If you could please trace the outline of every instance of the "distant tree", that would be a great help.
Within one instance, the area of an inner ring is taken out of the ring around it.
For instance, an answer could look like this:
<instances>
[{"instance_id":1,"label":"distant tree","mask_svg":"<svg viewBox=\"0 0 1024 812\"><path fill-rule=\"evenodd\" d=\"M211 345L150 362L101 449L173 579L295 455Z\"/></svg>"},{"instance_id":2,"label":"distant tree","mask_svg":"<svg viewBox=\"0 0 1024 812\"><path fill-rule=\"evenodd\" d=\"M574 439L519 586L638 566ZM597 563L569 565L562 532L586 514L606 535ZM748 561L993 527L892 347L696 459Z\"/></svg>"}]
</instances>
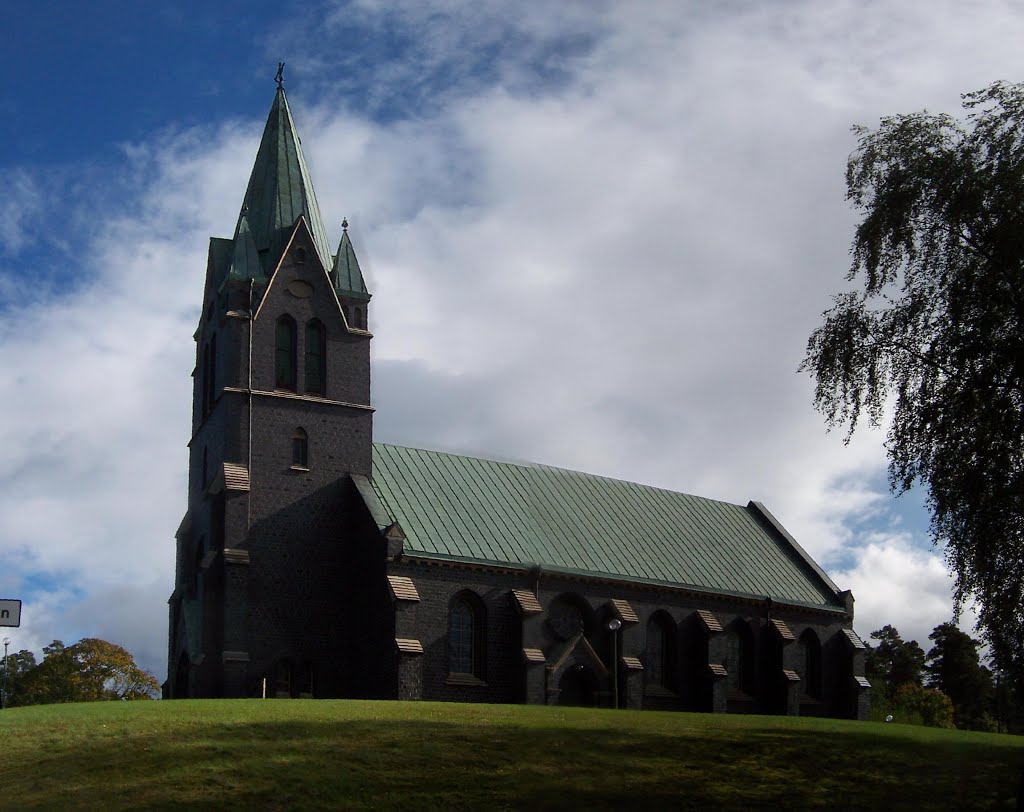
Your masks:
<instances>
[{"instance_id":1,"label":"distant tree","mask_svg":"<svg viewBox=\"0 0 1024 812\"><path fill-rule=\"evenodd\" d=\"M867 677L876 688L881 687L886 696L891 699L902 685L922 686L925 661L925 653L915 640L903 641L897 629L889 624L880 629L873 631L870 636L874 640L879 641L877 646L868 646L866 661Z\"/></svg>"},{"instance_id":2,"label":"distant tree","mask_svg":"<svg viewBox=\"0 0 1024 812\"><path fill-rule=\"evenodd\" d=\"M59 639L44 647L44 659L20 677L17 693L12 693L12 704L24 705L111 700L152 699L158 692L159 687L155 677L138 667L130 653L120 646L94 638L87 638L67 647Z\"/></svg>"},{"instance_id":3,"label":"distant tree","mask_svg":"<svg viewBox=\"0 0 1024 812\"><path fill-rule=\"evenodd\" d=\"M890 419L886 446L891 489L900 494L919 483L926 488L932 535L954 575L956 609L972 599L979 609L979 628L999 667L1024 682L1024 85L999 83L964 96L965 120L924 112L883 118L877 130L854 128L859 140L846 168L847 197L863 215L852 242L852 265L846 277L857 289L837 295L822 324L811 334L802 368L816 376L815 404L830 426L847 426L849 439L862 418L877 426Z\"/></svg>"},{"instance_id":4,"label":"distant tree","mask_svg":"<svg viewBox=\"0 0 1024 812\"><path fill-rule=\"evenodd\" d=\"M926 656L927 686L941 690L953 703L956 726L963 729L987 729L992 724L989 714L994 699L992 677L988 669L980 664L978 652L979 642L973 639L952 623L944 623L935 627L928 638L935 643Z\"/></svg>"}]
</instances>

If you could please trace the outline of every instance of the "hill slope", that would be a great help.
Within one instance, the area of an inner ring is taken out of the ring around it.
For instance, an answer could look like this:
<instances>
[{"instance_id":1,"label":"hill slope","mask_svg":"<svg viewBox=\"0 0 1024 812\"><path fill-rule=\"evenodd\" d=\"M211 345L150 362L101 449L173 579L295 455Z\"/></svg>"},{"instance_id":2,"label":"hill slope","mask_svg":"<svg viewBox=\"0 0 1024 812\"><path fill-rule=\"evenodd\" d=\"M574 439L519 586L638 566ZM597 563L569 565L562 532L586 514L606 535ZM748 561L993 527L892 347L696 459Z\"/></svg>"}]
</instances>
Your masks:
<instances>
[{"instance_id":1,"label":"hill slope","mask_svg":"<svg viewBox=\"0 0 1024 812\"><path fill-rule=\"evenodd\" d=\"M0 711L0 806L7 809L72 808L258 807L263 809L372 808L467 808L852 809L1013 809L1024 756L1024 738L895 725L777 717L699 715L537 707L384 702L235 700L114 703L17 708Z\"/></svg>"}]
</instances>

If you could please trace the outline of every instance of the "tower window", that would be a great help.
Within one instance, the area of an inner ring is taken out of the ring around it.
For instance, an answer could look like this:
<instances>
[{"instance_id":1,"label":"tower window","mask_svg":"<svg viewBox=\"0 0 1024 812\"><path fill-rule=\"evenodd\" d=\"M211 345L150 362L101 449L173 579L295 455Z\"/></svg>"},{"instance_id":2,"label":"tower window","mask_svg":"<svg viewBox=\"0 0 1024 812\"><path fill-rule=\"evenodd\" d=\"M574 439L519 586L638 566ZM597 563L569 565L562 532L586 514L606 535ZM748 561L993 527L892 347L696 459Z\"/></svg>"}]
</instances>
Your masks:
<instances>
[{"instance_id":1,"label":"tower window","mask_svg":"<svg viewBox=\"0 0 1024 812\"><path fill-rule=\"evenodd\" d=\"M276 326L275 381L275 388L296 391L296 327L295 322L291 317L286 315L278 319Z\"/></svg>"},{"instance_id":2,"label":"tower window","mask_svg":"<svg viewBox=\"0 0 1024 812\"><path fill-rule=\"evenodd\" d=\"M306 260L306 252L304 248L300 247L295 251L295 260L296 264L300 265L305 264Z\"/></svg>"},{"instance_id":3,"label":"tower window","mask_svg":"<svg viewBox=\"0 0 1024 812\"><path fill-rule=\"evenodd\" d=\"M305 392L312 394L324 395L326 391L325 384L325 357L326 353L325 330L324 326L319 320L315 319L306 324L305 347Z\"/></svg>"},{"instance_id":4,"label":"tower window","mask_svg":"<svg viewBox=\"0 0 1024 812\"><path fill-rule=\"evenodd\" d=\"M295 467L308 468L308 434L301 428L297 428L292 437L292 465Z\"/></svg>"}]
</instances>

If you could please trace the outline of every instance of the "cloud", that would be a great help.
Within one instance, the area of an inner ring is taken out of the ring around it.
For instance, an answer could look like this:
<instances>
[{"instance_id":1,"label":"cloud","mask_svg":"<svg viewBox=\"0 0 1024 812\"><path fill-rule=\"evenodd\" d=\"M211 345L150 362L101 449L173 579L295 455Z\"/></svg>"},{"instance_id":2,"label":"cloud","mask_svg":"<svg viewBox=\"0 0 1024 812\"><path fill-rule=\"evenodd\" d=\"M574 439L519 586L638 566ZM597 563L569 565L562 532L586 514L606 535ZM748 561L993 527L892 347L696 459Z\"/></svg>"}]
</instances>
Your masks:
<instances>
[{"instance_id":1,"label":"cloud","mask_svg":"<svg viewBox=\"0 0 1024 812\"><path fill-rule=\"evenodd\" d=\"M808 335L843 278L854 217L844 202L843 169L853 143L848 126L923 107L956 111L959 93L1015 73L1024 24L1009 4L916 3L690 4L497 4L359 2L306 8L264 45L290 49L289 93L331 237L345 215L371 287L377 439L567 466L737 502L761 499L858 600L858 628L865 633L889 621L919 639L950 614L949 582L921 527L905 527L884 490L882 437L869 431L845 447L811 409L811 381L796 374ZM26 596L26 625L18 634L38 647L57 636L111 634L163 676L166 599L173 581L173 534L183 512L194 344L208 236L230 236L266 110L254 110L252 120L163 131L125 148L123 165L104 175L92 167L63 168L71 196L44 195L63 224L59 251L36 232L41 175L16 168L13 203L0 204L0 344L0 436L6 452L0 471L0 530L7 567L0 584ZM29 285L9 254L50 256L40 275L55 284Z\"/></svg>"},{"instance_id":2,"label":"cloud","mask_svg":"<svg viewBox=\"0 0 1024 812\"><path fill-rule=\"evenodd\" d=\"M928 636L937 624L951 620L953 615L950 599L952 579L946 568L941 552L931 549L922 549L908 533L876 532L865 534L859 541L856 565L851 569L832 573L833 579L839 579L853 590L856 601L857 630L866 641L870 633L888 624L896 626L905 640L917 640L927 653L930 647ZM976 618L969 606L959 620L960 628L971 634Z\"/></svg>"}]
</instances>

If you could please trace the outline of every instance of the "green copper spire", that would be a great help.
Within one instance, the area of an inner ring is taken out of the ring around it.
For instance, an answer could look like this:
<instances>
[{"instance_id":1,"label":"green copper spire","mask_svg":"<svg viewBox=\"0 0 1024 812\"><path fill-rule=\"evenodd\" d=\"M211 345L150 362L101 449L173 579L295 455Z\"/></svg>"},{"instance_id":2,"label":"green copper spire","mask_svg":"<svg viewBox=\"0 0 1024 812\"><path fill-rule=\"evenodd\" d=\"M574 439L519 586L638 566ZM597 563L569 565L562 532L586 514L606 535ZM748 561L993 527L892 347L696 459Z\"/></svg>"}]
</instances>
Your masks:
<instances>
[{"instance_id":1,"label":"green copper spire","mask_svg":"<svg viewBox=\"0 0 1024 812\"><path fill-rule=\"evenodd\" d=\"M279 84L267 121L248 185L235 233L237 256L239 239L245 242L244 228L249 229L265 276L271 274L280 258L292 229L300 216L304 216L324 268L331 268L331 256L320 212L283 86Z\"/></svg>"},{"instance_id":2,"label":"green copper spire","mask_svg":"<svg viewBox=\"0 0 1024 812\"><path fill-rule=\"evenodd\" d=\"M338 295L353 298L370 298L352 245L347 231L348 225L347 219L342 221L343 232L331 272L331 277Z\"/></svg>"}]
</instances>

